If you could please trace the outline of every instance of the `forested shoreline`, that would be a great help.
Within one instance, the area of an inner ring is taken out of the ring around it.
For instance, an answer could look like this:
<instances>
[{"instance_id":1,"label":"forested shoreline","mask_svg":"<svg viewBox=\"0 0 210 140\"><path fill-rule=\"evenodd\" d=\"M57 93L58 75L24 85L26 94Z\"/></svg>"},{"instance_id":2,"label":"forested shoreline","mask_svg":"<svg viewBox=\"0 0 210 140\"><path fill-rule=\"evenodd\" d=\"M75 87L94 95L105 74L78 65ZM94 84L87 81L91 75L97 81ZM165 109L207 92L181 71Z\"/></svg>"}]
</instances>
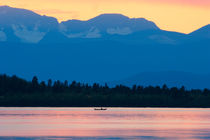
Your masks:
<instances>
[{"instance_id":1,"label":"forested shoreline","mask_svg":"<svg viewBox=\"0 0 210 140\"><path fill-rule=\"evenodd\" d=\"M53 81L49 79L47 82L41 81L41 83L35 75L31 81L27 81L16 76L0 75L0 106L3 107L103 107L168 107L210 107L210 89L198 90L200 89L187 90L183 87L179 88L174 87L169 89L165 84L161 87L157 86L156 87L150 86L146 87L134 85L132 88L121 85L118 85L114 87L110 87L106 84L104 85L100 85L96 83L92 85L85 84L74 81L70 83L67 81L62 82L60 81Z\"/></svg>"}]
</instances>

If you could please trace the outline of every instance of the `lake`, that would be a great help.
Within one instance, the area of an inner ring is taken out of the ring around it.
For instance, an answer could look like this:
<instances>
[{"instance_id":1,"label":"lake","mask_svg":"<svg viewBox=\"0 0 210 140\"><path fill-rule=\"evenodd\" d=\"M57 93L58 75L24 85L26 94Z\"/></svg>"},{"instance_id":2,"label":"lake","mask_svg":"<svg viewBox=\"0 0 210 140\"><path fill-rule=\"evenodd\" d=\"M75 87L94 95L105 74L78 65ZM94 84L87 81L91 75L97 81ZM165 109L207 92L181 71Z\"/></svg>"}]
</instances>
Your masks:
<instances>
[{"instance_id":1,"label":"lake","mask_svg":"<svg viewBox=\"0 0 210 140\"><path fill-rule=\"evenodd\" d=\"M160 140L171 139L188 139L193 140L206 139L210 139L210 109L199 109L191 108L192 109L179 108L109 108L105 111L95 111L94 108L9 108L0 108L0 139L4 139L19 140L19 139L42 140L48 139L53 140L57 139L61 140L76 139L126 139L150 139L148 140L156 139Z\"/></svg>"}]
</instances>

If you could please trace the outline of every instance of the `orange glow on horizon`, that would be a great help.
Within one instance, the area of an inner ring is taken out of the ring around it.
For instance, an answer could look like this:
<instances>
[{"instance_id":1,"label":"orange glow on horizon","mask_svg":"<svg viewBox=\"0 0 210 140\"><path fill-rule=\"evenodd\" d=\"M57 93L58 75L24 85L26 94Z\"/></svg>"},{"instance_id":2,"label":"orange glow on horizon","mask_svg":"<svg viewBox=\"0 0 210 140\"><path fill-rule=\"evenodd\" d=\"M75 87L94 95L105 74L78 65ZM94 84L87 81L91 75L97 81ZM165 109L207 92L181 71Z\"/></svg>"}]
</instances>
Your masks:
<instances>
[{"instance_id":1,"label":"orange glow on horizon","mask_svg":"<svg viewBox=\"0 0 210 140\"><path fill-rule=\"evenodd\" d=\"M120 13L127 16L132 18L135 17L135 18L142 17L147 19L156 23L161 29L186 33L189 33L205 25L210 24L210 0L157 0L99 0L101 1L93 0L45 0L44 2L41 0L32 0L28 1L24 0L9 0L1 0L0 5L7 5L13 7L22 8L32 10L39 14L44 15L56 17L60 22L65 20L74 19L87 20L94 17L104 13Z\"/></svg>"}]
</instances>

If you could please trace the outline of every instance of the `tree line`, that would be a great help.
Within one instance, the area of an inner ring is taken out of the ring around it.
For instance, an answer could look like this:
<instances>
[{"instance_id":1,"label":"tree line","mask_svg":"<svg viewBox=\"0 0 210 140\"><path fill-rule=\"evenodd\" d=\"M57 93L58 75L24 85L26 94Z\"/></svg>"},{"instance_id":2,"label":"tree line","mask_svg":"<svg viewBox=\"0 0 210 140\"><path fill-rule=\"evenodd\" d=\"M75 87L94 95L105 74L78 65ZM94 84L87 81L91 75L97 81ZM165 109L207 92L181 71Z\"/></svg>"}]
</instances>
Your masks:
<instances>
[{"instance_id":1,"label":"tree line","mask_svg":"<svg viewBox=\"0 0 210 140\"><path fill-rule=\"evenodd\" d=\"M110 87L106 84L102 85L95 83L91 85L78 82L74 81L70 83L67 80L63 82L58 80L53 82L50 78L47 82L43 81L39 82L38 78L35 75L31 81L27 81L16 76L0 75L0 106L65 106L82 106L86 107L91 106L102 106L125 107L210 107L210 90L208 89L201 90L199 89L186 90L184 86L180 88L175 87L169 88L165 85L156 87L152 86L145 87L141 86L133 85L133 87L129 87L121 85L117 85L114 87Z\"/></svg>"}]
</instances>

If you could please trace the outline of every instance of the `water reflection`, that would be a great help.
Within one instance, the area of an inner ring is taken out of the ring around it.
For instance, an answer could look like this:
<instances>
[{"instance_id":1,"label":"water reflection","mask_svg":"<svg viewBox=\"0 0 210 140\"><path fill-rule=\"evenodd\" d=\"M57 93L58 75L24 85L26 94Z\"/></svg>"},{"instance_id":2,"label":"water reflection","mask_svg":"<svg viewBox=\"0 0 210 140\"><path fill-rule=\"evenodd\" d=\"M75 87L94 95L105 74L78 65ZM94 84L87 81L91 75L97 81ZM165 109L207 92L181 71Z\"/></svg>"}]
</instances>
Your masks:
<instances>
[{"instance_id":1,"label":"water reflection","mask_svg":"<svg viewBox=\"0 0 210 140\"><path fill-rule=\"evenodd\" d=\"M24 139L24 137L30 139L80 139L110 139L108 138L117 139L193 139L210 139L210 109L183 109L155 108L157 109L149 108L141 108L137 109L127 108L110 108L106 111L96 111L92 108L0 108L0 137L6 139Z\"/></svg>"}]
</instances>

